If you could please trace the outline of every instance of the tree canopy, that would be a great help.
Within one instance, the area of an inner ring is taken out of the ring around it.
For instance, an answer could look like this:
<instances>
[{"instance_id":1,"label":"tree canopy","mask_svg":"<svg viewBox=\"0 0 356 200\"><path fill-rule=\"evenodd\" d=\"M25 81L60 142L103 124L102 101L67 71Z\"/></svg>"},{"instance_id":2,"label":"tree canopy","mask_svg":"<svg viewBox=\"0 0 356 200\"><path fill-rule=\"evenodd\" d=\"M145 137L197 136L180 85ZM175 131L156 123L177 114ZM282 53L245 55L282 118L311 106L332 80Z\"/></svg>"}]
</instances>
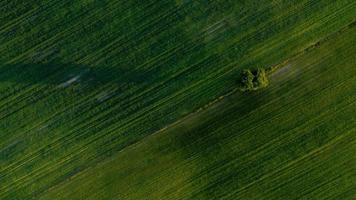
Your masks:
<instances>
[{"instance_id":1,"label":"tree canopy","mask_svg":"<svg viewBox=\"0 0 356 200\"><path fill-rule=\"evenodd\" d=\"M242 70L239 83L239 87L241 91L252 91L260 89L268 86L269 83L266 72L265 71L263 68L259 68L255 70L246 69Z\"/></svg>"}]
</instances>

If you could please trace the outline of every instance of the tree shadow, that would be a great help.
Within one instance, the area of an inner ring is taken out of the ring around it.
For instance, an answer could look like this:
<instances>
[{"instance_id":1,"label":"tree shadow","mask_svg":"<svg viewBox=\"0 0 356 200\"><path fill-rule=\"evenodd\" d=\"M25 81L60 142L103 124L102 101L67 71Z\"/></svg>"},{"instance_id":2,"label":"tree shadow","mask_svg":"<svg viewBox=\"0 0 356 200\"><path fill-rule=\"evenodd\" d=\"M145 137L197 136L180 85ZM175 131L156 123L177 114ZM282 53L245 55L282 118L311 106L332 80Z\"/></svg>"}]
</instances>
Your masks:
<instances>
[{"instance_id":1,"label":"tree shadow","mask_svg":"<svg viewBox=\"0 0 356 200\"><path fill-rule=\"evenodd\" d=\"M174 138L175 144L175 148L181 150L181 156L183 160L188 160L196 165L192 171L189 180L194 187L201 188L192 195L192 199L218 199L219 193L218 187L231 184L237 184L239 176L244 176L240 171L228 170L221 168L231 162L236 156L236 152L226 147L225 142L245 133L242 132L244 128L236 129L228 129L233 124L238 124L251 113L262 107L271 100L268 95L270 91L262 90L242 94L238 93L226 97L214 108L210 108L202 113L199 119L192 120L191 124L180 126L177 131L181 133ZM218 176L215 169L221 169L220 173ZM220 129L227 131L215 131Z\"/></svg>"},{"instance_id":2,"label":"tree shadow","mask_svg":"<svg viewBox=\"0 0 356 200\"><path fill-rule=\"evenodd\" d=\"M125 83L140 84L151 81L154 73L151 71L140 71L136 69L128 69L117 67L111 67L103 66L91 67L83 65L58 63L48 63L44 64L22 64L4 65L0 65L0 83L6 82L30 84L37 84L56 85L60 87L67 87L75 83L93 85L100 85L109 83L120 84Z\"/></svg>"}]
</instances>

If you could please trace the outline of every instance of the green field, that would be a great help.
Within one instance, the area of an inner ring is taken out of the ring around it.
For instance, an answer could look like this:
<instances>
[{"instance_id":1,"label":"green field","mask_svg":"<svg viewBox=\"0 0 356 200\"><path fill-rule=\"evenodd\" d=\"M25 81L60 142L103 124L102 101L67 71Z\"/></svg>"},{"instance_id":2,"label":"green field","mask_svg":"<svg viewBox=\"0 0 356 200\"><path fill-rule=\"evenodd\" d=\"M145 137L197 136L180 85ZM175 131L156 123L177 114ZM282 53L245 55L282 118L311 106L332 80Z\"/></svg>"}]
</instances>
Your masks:
<instances>
[{"instance_id":1,"label":"green field","mask_svg":"<svg viewBox=\"0 0 356 200\"><path fill-rule=\"evenodd\" d=\"M356 195L356 104L356 56L356 39L355 34L356 2L351 0L251 1L222 0L210 1L205 0L117 1L60 0L42 1L5 0L0 3L0 199L354 199ZM237 77L242 68L261 67L271 69L276 66L276 70L270 73L270 87L253 93L236 92Z\"/></svg>"},{"instance_id":2,"label":"green field","mask_svg":"<svg viewBox=\"0 0 356 200\"><path fill-rule=\"evenodd\" d=\"M191 115L168 128L148 137L140 142L125 149L112 158L66 182L50 192L44 199L52 199L59 196L65 199L76 198L81 199L126 199L265 199L352 199L356 194L356 186L354 182L356 177L356 128L356 117L354 113L356 108L356 94L352 92L356 87L355 59L349 59L356 54L354 28L339 35L308 53L289 61L285 67L271 75L271 85L267 90L252 94L234 94L215 104L207 109Z\"/></svg>"}]
</instances>

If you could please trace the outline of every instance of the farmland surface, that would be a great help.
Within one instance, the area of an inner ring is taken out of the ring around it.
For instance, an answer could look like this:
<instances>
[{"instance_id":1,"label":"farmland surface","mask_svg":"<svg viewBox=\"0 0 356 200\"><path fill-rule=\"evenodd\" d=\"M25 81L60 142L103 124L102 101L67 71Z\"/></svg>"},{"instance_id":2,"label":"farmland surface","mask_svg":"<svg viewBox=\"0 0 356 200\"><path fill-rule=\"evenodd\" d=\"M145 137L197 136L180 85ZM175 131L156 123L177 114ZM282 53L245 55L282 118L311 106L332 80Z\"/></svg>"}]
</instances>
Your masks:
<instances>
[{"instance_id":1,"label":"farmland surface","mask_svg":"<svg viewBox=\"0 0 356 200\"><path fill-rule=\"evenodd\" d=\"M284 67L271 75L271 85L267 90L248 95L236 94L229 96L205 110L193 114L173 125L148 137L140 142L125 149L113 158L91 169L51 191L46 198L53 199L53 197L93 199L129 198L136 199L272 199L351 199L355 197L356 159L356 117L354 113L356 108L356 94L352 92L356 87L355 60L349 59L356 53L354 32L350 30L323 44L307 54L288 61Z\"/></svg>"},{"instance_id":2,"label":"farmland surface","mask_svg":"<svg viewBox=\"0 0 356 200\"><path fill-rule=\"evenodd\" d=\"M356 47L355 27L356 13L356 2L351 0L236 1L134 0L73 1L65 0L38 1L34 0L2 0L0 7L0 199L353 199L356 195L356 104ZM258 67L275 70L269 74L271 84L267 89L251 93L236 92L236 82L240 69Z\"/></svg>"}]
</instances>

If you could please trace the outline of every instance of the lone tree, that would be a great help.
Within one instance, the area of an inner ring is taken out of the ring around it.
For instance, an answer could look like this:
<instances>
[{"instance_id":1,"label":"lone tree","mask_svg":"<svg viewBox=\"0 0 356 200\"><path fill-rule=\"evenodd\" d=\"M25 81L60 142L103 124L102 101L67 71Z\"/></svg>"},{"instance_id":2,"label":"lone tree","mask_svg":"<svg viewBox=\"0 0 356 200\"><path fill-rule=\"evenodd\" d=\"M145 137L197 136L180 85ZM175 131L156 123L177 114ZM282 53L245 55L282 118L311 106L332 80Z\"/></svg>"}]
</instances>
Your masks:
<instances>
[{"instance_id":1,"label":"lone tree","mask_svg":"<svg viewBox=\"0 0 356 200\"><path fill-rule=\"evenodd\" d=\"M263 88L268 86L269 83L266 72L265 73L265 69L261 68L258 68L257 70L256 77L255 75L256 81L253 83L255 83L255 87L259 88Z\"/></svg>"},{"instance_id":2,"label":"lone tree","mask_svg":"<svg viewBox=\"0 0 356 200\"><path fill-rule=\"evenodd\" d=\"M241 91L252 91L260 89L268 86L268 80L267 75L264 69L263 68L259 68L257 69L252 71L249 69L245 69L241 72L240 83L239 87Z\"/></svg>"},{"instance_id":3,"label":"lone tree","mask_svg":"<svg viewBox=\"0 0 356 200\"><path fill-rule=\"evenodd\" d=\"M254 79L255 77L252 72L248 69L244 69L241 73L240 89L243 91L248 91L253 90L254 86Z\"/></svg>"}]
</instances>

